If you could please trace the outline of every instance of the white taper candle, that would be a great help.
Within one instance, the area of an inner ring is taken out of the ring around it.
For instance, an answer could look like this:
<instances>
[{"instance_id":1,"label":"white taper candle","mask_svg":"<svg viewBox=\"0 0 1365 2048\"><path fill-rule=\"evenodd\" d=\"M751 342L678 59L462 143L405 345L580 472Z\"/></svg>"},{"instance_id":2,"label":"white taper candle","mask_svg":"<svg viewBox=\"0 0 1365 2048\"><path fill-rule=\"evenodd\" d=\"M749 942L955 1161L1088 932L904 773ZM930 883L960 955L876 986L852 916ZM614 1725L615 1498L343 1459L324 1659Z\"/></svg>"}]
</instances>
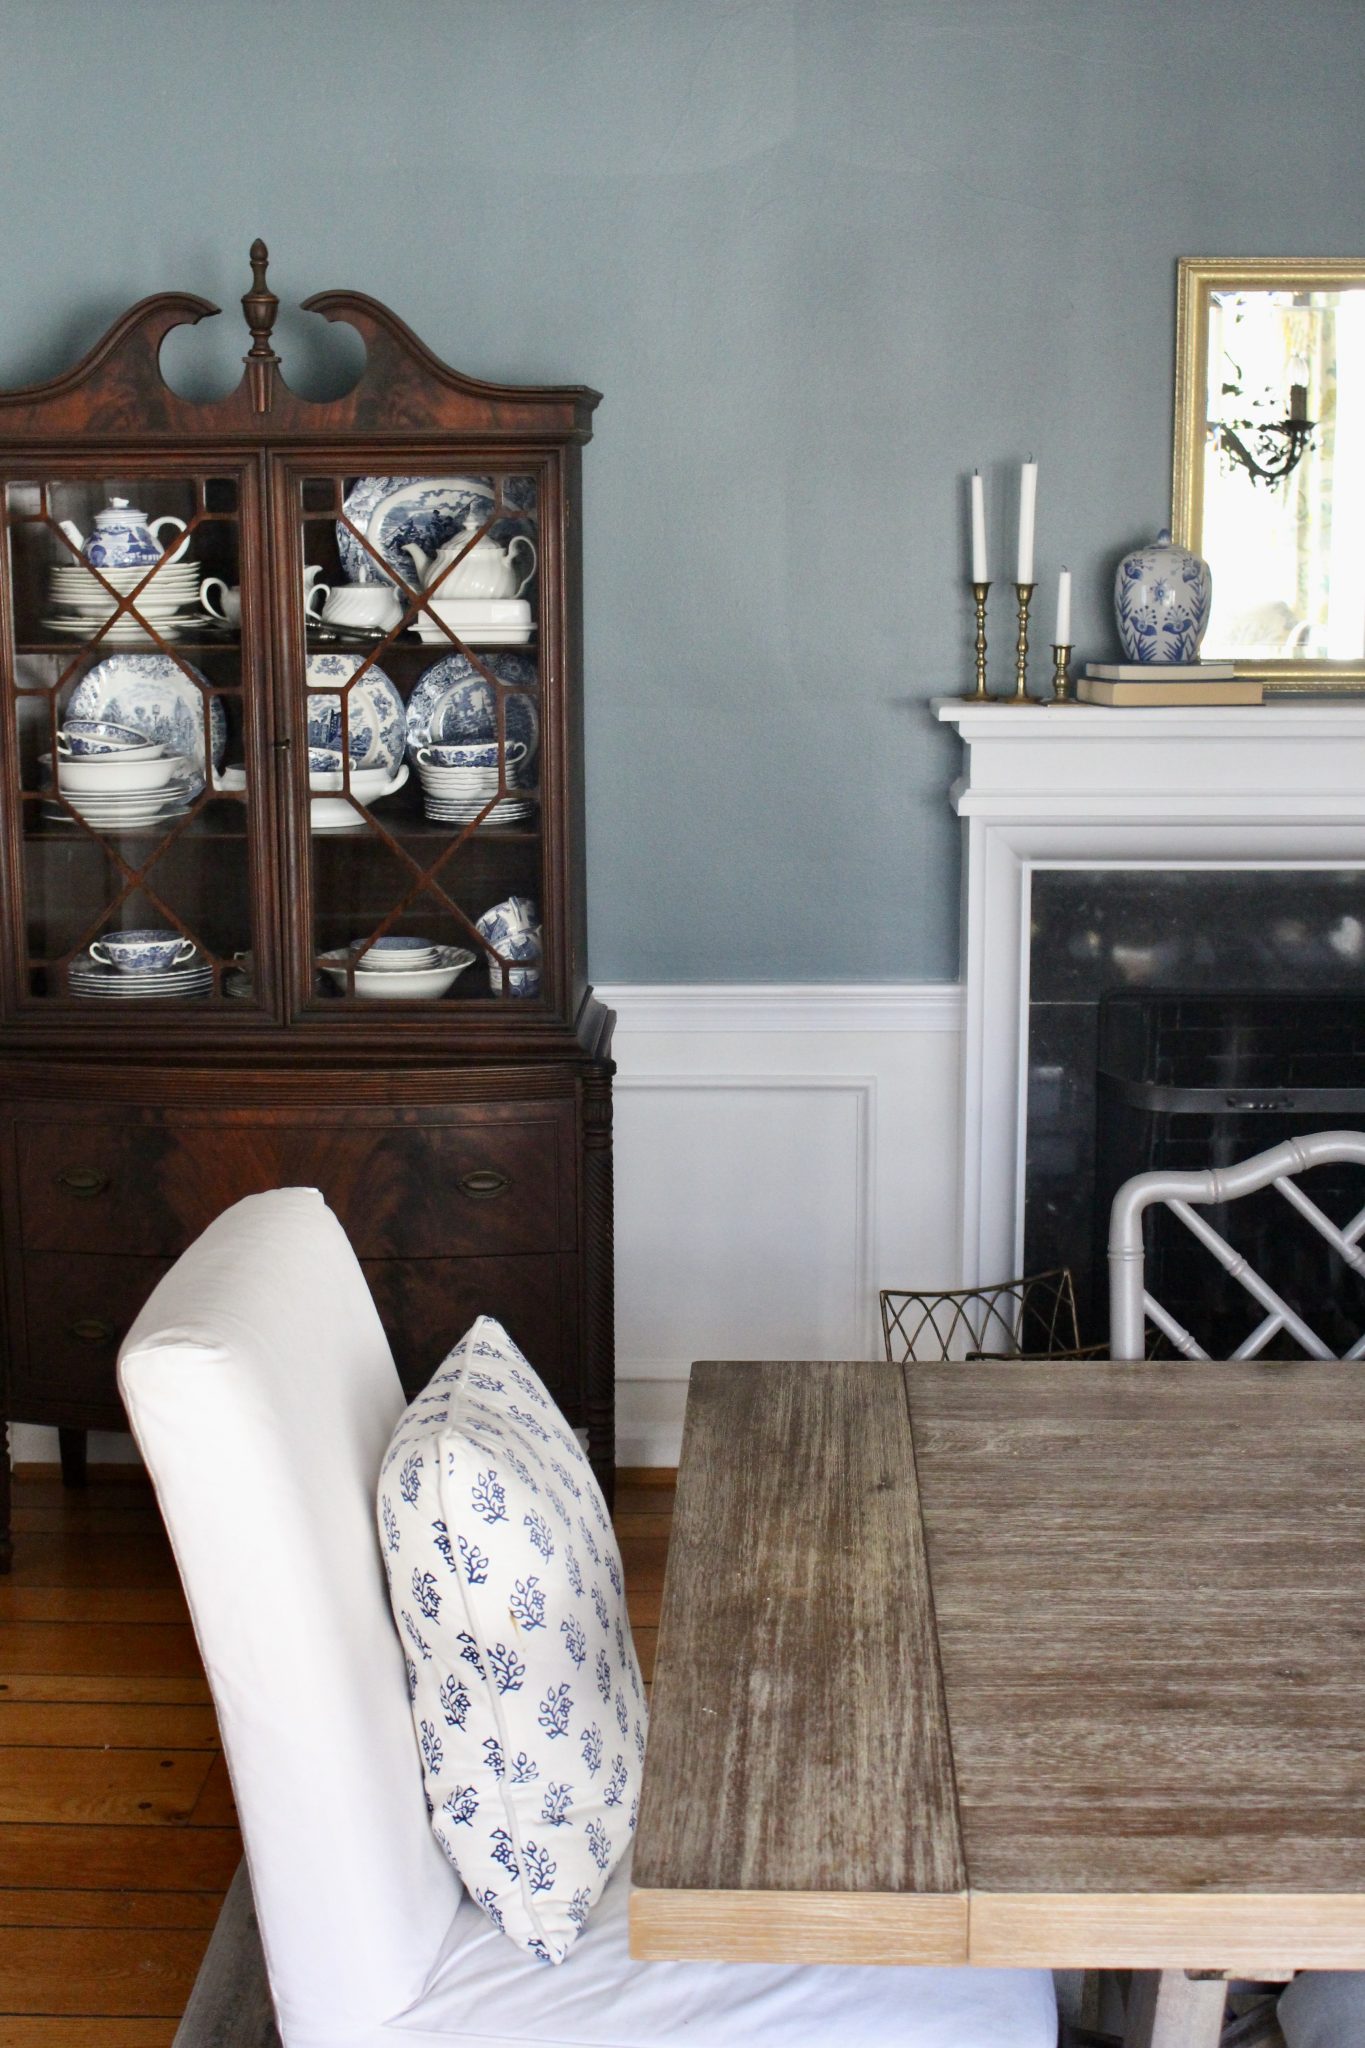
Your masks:
<instances>
[{"instance_id":1,"label":"white taper candle","mask_svg":"<svg viewBox=\"0 0 1365 2048\"><path fill-rule=\"evenodd\" d=\"M975 471L971 480L972 582L982 585L988 581L983 485L980 473Z\"/></svg>"},{"instance_id":2,"label":"white taper candle","mask_svg":"<svg viewBox=\"0 0 1365 2048\"><path fill-rule=\"evenodd\" d=\"M1034 580L1034 540L1037 476L1037 464L1030 458L1021 468L1018 540L1017 583L1030 585Z\"/></svg>"}]
</instances>

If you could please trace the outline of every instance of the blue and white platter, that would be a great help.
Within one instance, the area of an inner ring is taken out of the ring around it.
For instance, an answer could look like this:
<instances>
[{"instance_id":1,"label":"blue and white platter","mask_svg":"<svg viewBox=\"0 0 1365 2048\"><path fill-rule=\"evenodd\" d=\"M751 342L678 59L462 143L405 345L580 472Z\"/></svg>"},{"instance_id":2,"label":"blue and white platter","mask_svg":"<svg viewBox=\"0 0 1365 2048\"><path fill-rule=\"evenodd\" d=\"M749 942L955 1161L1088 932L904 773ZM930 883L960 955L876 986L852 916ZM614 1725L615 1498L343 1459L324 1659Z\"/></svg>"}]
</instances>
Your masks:
<instances>
[{"instance_id":1,"label":"blue and white platter","mask_svg":"<svg viewBox=\"0 0 1365 2048\"><path fill-rule=\"evenodd\" d=\"M404 707L397 688L382 670L372 666L349 694L348 747L353 768L381 768L391 777L403 761L405 733ZM337 691L364 664L362 654L328 652L312 654L307 661L308 710L307 743L310 749L319 748L340 752L341 744L341 699Z\"/></svg>"},{"instance_id":2,"label":"blue and white platter","mask_svg":"<svg viewBox=\"0 0 1365 2048\"><path fill-rule=\"evenodd\" d=\"M497 693L466 655L453 652L423 672L410 698L406 715L406 739L409 758L414 759L418 750L432 744L495 740L497 736ZM505 699L506 737L526 744L528 761L536 754L539 737L539 717L534 695L538 681L537 665L533 657L513 652L489 652L481 664L502 683L513 686Z\"/></svg>"},{"instance_id":3,"label":"blue and white platter","mask_svg":"<svg viewBox=\"0 0 1365 2048\"><path fill-rule=\"evenodd\" d=\"M480 525L494 507L493 483L490 477L459 476L438 478L361 477L343 502L345 513L408 587L420 587L420 576L405 546L415 542L429 557L471 521ZM392 583L343 522L337 522L338 549L349 581L365 584Z\"/></svg>"},{"instance_id":4,"label":"blue and white platter","mask_svg":"<svg viewBox=\"0 0 1365 2048\"><path fill-rule=\"evenodd\" d=\"M200 672L167 656L118 653L107 657L85 674L64 706L64 718L103 720L130 727L190 762L188 797L196 797L203 788L208 758L220 770L227 755L227 719L221 700L212 694L207 698L209 745L205 744L205 699L197 684L209 685Z\"/></svg>"}]
</instances>

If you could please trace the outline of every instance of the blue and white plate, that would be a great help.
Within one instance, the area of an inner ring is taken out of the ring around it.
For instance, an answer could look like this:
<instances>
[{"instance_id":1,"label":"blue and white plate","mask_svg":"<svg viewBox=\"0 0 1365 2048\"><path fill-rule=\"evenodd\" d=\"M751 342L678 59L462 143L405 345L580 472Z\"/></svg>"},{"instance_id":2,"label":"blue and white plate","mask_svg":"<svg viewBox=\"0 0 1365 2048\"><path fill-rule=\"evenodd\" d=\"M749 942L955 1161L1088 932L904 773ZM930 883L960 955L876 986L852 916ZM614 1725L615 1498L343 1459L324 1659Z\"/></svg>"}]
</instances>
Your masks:
<instances>
[{"instance_id":1,"label":"blue and white plate","mask_svg":"<svg viewBox=\"0 0 1365 2048\"><path fill-rule=\"evenodd\" d=\"M497 731L496 691L465 654L452 653L423 672L410 698L406 716L406 738L409 757L414 760L418 751L432 744L496 740ZM488 653L482 664L502 683L513 686L506 698L506 736L526 744L528 763L538 749L539 717L534 694L539 676L534 658L510 651Z\"/></svg>"},{"instance_id":2,"label":"blue and white plate","mask_svg":"<svg viewBox=\"0 0 1365 2048\"><path fill-rule=\"evenodd\" d=\"M216 771L224 765L227 747L227 718L220 698L208 696L208 746L205 739L205 698L195 683L208 684L200 672L165 655L119 654L104 658L83 677L64 706L64 717L112 722L138 731L190 763L188 797L196 797L202 791L209 757Z\"/></svg>"},{"instance_id":3,"label":"blue and white plate","mask_svg":"<svg viewBox=\"0 0 1365 2048\"><path fill-rule=\"evenodd\" d=\"M469 523L482 524L494 506L493 482L489 477L460 476L439 478L361 478L344 500L344 511L409 587L420 587L417 567L405 551L408 542L419 545L429 557ZM341 521L336 529L342 563L351 582L372 584L391 581Z\"/></svg>"},{"instance_id":4,"label":"blue and white plate","mask_svg":"<svg viewBox=\"0 0 1365 2048\"><path fill-rule=\"evenodd\" d=\"M353 768L378 768L393 776L403 759L405 726L404 707L396 687L383 671L372 666L349 694L348 747ZM364 657L354 653L327 652L310 655L307 662L308 706L307 743L310 749L326 749L339 753L341 746L341 697L335 691L362 667Z\"/></svg>"}]
</instances>

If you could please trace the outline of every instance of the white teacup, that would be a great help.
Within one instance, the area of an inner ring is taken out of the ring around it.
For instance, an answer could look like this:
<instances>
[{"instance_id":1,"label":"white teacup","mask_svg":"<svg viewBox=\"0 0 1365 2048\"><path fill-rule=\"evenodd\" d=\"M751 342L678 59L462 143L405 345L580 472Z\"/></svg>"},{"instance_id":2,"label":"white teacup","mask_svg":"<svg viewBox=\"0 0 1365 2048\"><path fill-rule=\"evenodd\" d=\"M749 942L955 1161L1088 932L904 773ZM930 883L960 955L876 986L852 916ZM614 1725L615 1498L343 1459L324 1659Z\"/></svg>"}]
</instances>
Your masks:
<instances>
[{"instance_id":1,"label":"white teacup","mask_svg":"<svg viewBox=\"0 0 1365 2048\"><path fill-rule=\"evenodd\" d=\"M387 584L335 586L329 591L322 614L324 622L344 628L364 630L387 631L398 623L402 615L402 607L397 594Z\"/></svg>"},{"instance_id":2,"label":"white teacup","mask_svg":"<svg viewBox=\"0 0 1365 2048\"><path fill-rule=\"evenodd\" d=\"M202 607L209 616L232 626L240 626L241 594L239 587L226 585L222 578L209 577L201 584L199 595ZM323 574L320 565L307 565L303 572L304 612L315 619L320 618L330 595L330 586L319 580ZM219 606L212 603L210 592L219 592Z\"/></svg>"}]
</instances>

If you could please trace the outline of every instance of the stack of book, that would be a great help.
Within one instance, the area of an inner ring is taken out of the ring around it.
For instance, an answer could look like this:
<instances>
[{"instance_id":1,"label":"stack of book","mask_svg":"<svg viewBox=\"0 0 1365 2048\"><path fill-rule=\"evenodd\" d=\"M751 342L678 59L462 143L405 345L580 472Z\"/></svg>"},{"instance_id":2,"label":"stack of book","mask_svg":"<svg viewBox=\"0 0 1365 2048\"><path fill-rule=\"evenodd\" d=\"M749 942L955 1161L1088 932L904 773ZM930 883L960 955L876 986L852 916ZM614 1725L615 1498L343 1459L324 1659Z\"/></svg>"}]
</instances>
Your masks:
<instances>
[{"instance_id":1,"label":"stack of book","mask_svg":"<svg viewBox=\"0 0 1365 2048\"><path fill-rule=\"evenodd\" d=\"M1230 661L1186 664L1089 663L1076 688L1079 702L1114 707L1159 706L1237 706L1260 705L1263 701L1264 683L1237 675Z\"/></svg>"}]
</instances>

